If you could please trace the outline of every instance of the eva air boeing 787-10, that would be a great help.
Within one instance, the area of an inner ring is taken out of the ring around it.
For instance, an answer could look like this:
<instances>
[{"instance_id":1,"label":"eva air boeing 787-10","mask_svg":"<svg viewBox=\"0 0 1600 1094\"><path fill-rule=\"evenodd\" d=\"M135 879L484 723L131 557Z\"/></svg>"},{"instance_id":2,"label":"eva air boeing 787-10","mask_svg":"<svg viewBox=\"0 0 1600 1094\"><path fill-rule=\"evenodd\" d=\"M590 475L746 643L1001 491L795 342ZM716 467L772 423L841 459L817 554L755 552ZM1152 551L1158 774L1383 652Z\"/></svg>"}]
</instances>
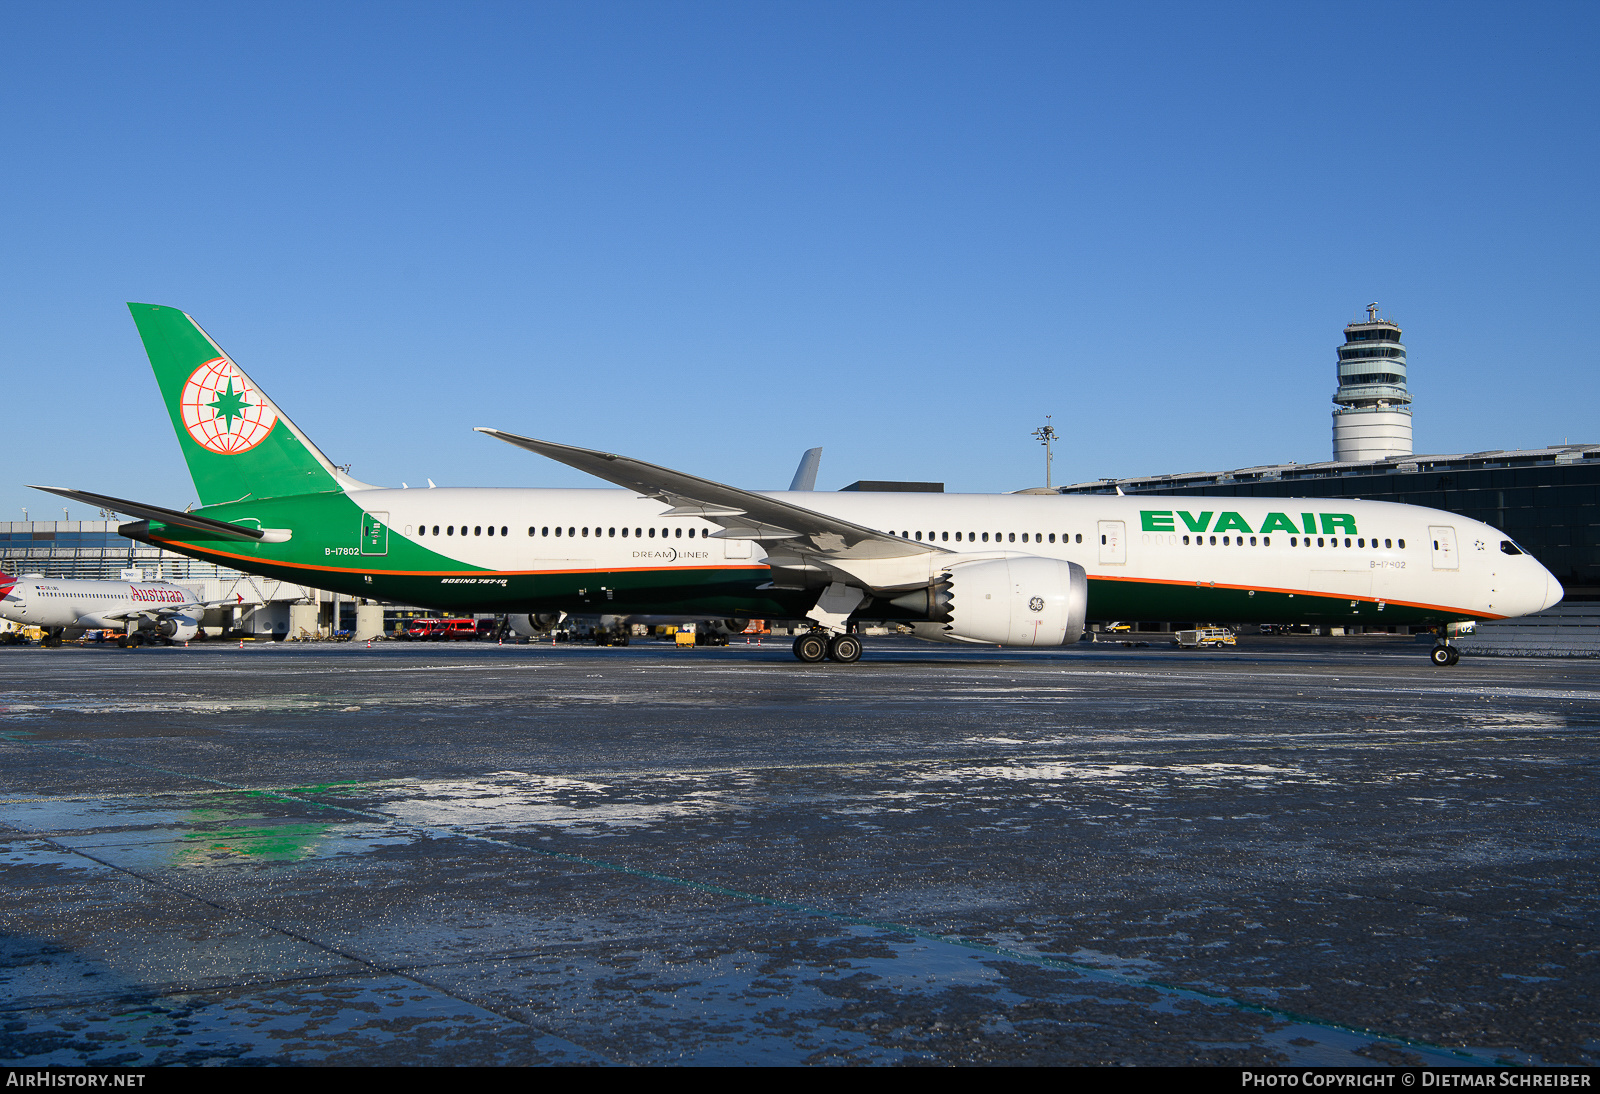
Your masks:
<instances>
[{"instance_id":1,"label":"eva air boeing 787-10","mask_svg":"<svg viewBox=\"0 0 1600 1094\"><path fill-rule=\"evenodd\" d=\"M561 612L805 619L814 627L794 643L803 661L855 662L862 653L853 620L902 621L930 640L1028 647L1075 643L1089 620L1148 619L1437 627L1443 639L1465 623L1535 613L1561 600L1560 583L1502 532L1457 514L1393 503L1280 499L1203 499L1138 496L749 491L630 458L485 428L479 432L587 472L622 489L384 488L356 481L331 462L189 316L170 307L130 304L202 506L189 513L76 490L44 488L63 496L144 519L121 527L122 535L218 564L339 592L441 610L540 614ZM1454 664L1457 651L1442 639L1432 655L1437 664Z\"/></svg>"}]
</instances>

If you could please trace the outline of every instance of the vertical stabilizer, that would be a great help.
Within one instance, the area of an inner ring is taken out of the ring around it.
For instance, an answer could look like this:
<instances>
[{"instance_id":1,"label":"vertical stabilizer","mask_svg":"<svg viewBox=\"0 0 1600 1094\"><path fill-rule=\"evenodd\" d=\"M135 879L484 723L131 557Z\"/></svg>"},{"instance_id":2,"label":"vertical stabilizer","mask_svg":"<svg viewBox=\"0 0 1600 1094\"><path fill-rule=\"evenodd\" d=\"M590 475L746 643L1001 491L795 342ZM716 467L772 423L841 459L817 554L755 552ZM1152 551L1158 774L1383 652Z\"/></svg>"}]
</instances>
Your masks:
<instances>
[{"instance_id":1,"label":"vertical stabilizer","mask_svg":"<svg viewBox=\"0 0 1600 1094\"><path fill-rule=\"evenodd\" d=\"M334 466L188 315L174 308L131 302L130 307L203 506L238 500L333 491L342 488Z\"/></svg>"},{"instance_id":2,"label":"vertical stabilizer","mask_svg":"<svg viewBox=\"0 0 1600 1094\"><path fill-rule=\"evenodd\" d=\"M820 463L822 448L818 447L807 450L803 455L789 487L789 491L814 491L816 478Z\"/></svg>"}]
</instances>

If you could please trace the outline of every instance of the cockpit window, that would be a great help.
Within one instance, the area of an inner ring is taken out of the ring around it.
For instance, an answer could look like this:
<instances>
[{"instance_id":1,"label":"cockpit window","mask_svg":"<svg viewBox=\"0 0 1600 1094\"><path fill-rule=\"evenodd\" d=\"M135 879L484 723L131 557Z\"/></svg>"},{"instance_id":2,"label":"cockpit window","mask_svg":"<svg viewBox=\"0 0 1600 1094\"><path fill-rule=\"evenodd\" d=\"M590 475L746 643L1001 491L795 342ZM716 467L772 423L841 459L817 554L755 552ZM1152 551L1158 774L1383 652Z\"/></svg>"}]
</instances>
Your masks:
<instances>
[{"instance_id":1,"label":"cockpit window","mask_svg":"<svg viewBox=\"0 0 1600 1094\"><path fill-rule=\"evenodd\" d=\"M1513 542L1509 540L1502 540L1500 543L1500 550L1507 555L1521 555L1525 553Z\"/></svg>"}]
</instances>

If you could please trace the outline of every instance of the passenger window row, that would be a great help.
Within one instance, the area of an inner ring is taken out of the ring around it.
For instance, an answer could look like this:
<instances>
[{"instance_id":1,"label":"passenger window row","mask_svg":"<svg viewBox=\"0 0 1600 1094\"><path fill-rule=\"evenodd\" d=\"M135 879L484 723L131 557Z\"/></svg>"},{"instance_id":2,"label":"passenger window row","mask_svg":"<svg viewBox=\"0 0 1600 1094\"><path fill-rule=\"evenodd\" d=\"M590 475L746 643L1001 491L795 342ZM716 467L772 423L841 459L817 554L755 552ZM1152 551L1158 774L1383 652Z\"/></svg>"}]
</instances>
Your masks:
<instances>
[{"instance_id":1,"label":"passenger window row","mask_svg":"<svg viewBox=\"0 0 1600 1094\"><path fill-rule=\"evenodd\" d=\"M582 537L629 538L630 528L529 526L528 537ZM692 538L710 536L710 529L680 528L633 528L631 534L633 538ZM417 528L417 535L448 536L469 535L469 526L439 525L425 526ZM902 538L930 542L952 542L952 532L918 531L898 532ZM953 532L953 542L991 543L990 532ZM1057 543L1057 533L1020 533L1020 543ZM1019 534L994 532L991 539L995 543L1019 541ZM497 534L494 526L471 526L470 534L476 536ZM1059 543L1083 542L1082 534L1061 533ZM497 532L502 537L509 535L507 527L501 526Z\"/></svg>"},{"instance_id":2,"label":"passenger window row","mask_svg":"<svg viewBox=\"0 0 1600 1094\"><path fill-rule=\"evenodd\" d=\"M1192 537L1193 545L1218 545L1219 537L1221 546L1245 546L1248 540L1245 536L1203 536L1197 535ZM1315 547L1337 547L1341 545L1340 536L1315 537ZM1367 537L1343 537L1343 547L1368 548ZM1405 549L1405 539L1396 540L1385 538L1382 543L1384 549ZM1302 546L1301 537L1291 535L1288 546L1295 547ZM1259 540L1259 546L1271 546L1271 536L1261 536ZM1379 538L1371 537L1370 549L1379 549ZM1258 537L1249 535L1248 546L1258 546ZM1191 545L1191 535L1182 535L1181 540L1182 545ZM1313 547L1313 537L1303 537L1305 547ZM1155 543L1160 544L1161 540L1157 535ZM1179 537L1170 537L1175 544Z\"/></svg>"},{"instance_id":3,"label":"passenger window row","mask_svg":"<svg viewBox=\"0 0 1600 1094\"><path fill-rule=\"evenodd\" d=\"M1351 537L1343 537L1343 546L1347 548L1352 547L1367 548L1366 537L1356 537L1353 544ZM1323 547L1325 538L1328 546L1340 547L1340 537L1316 537L1316 547ZM1384 549L1394 549L1397 543L1399 549L1405 549L1406 543L1404 539L1394 540L1385 538L1383 542ZM1373 550L1378 548L1378 538L1372 537L1370 546ZM1308 547L1312 546L1312 537L1306 536L1303 546ZM1291 537L1290 546L1299 546L1296 542L1297 537Z\"/></svg>"},{"instance_id":4,"label":"passenger window row","mask_svg":"<svg viewBox=\"0 0 1600 1094\"><path fill-rule=\"evenodd\" d=\"M898 531L890 530L887 534L918 541L937 542L952 542L952 532ZM963 532L953 532L954 542L991 543L991 533L966 532L963 540ZM1057 534L1032 533L1031 538L1032 543L1057 543ZM1018 542L1018 534L995 532L993 536L993 542ZM1059 541L1064 544L1072 542L1070 534L1062 533ZM1030 533L1020 533L1020 540L1023 544L1030 542ZM1076 534L1076 543L1083 543L1082 534Z\"/></svg>"},{"instance_id":5,"label":"passenger window row","mask_svg":"<svg viewBox=\"0 0 1600 1094\"><path fill-rule=\"evenodd\" d=\"M459 527L452 525L446 525L443 530L443 535L452 536L458 534L466 537L469 533L469 527L464 525ZM480 535L496 536L496 529L492 526L473 526L470 531L472 535ZM427 536L430 531L428 525L418 526L417 535ZM435 524L431 529L431 535L436 536L441 535L441 527ZM507 526L501 526L497 532L502 537L509 535Z\"/></svg>"},{"instance_id":6,"label":"passenger window row","mask_svg":"<svg viewBox=\"0 0 1600 1094\"><path fill-rule=\"evenodd\" d=\"M553 537L589 537L592 533L594 537L617 538L619 533L618 527L605 528L529 526L528 536ZM697 532L701 539L711 535L709 529L684 528L680 526L672 529L662 528L659 532L659 538L696 538ZM449 525L443 526L435 525L431 527L431 536L468 535L470 527ZM658 533L656 528L633 528L631 533L634 538L656 538ZM494 526L472 526L470 530L471 535L497 535ZM417 534L423 536L430 535L430 528L424 525L417 528ZM630 538L630 529L625 527L619 529L621 538ZM509 535L508 527L502 525L497 532L502 537Z\"/></svg>"},{"instance_id":7,"label":"passenger window row","mask_svg":"<svg viewBox=\"0 0 1600 1094\"><path fill-rule=\"evenodd\" d=\"M619 528L530 526L527 533L531 537L590 537L618 538ZM900 537L921 542L952 542L952 532L902 531ZM686 530L680 526L672 529L660 528L659 538L693 538L710 536L709 530L691 527ZM953 532L954 542L991 543L991 533L963 532ZM1020 533L1020 543L1057 543L1057 533ZM658 538L658 528L632 528L632 538ZM1367 548L1367 537L1343 537L1343 547ZM1246 537L1222 535L1220 539L1223 546L1246 546ZM496 536L495 526L471 526L470 534L476 536ZM1218 545L1219 536L1192 536L1193 545ZM1316 547L1340 546L1340 536L1315 538ZM1018 533L992 533L994 542L1018 542ZM1405 548L1405 539L1383 539L1383 549ZM1082 543L1083 536L1063 533L1059 536L1062 544L1071 542ZM458 534L457 526L445 525L442 533L448 537ZM1271 536L1261 536L1259 546L1271 546ZM1292 536L1289 543L1291 547L1301 546L1300 537ZM432 525L431 536L441 535L441 525ZM418 535L430 535L429 526L419 526ZM622 526L619 537L630 538L630 529ZM507 526L501 526L497 532L502 538L509 534ZM1249 536L1248 546L1258 546L1258 537ZM1182 535L1182 545L1191 545L1191 535ZM469 526L461 525L459 535L469 535ZM1313 537L1306 536L1303 545L1311 548ZM1372 537L1371 548L1378 549L1378 537Z\"/></svg>"}]
</instances>

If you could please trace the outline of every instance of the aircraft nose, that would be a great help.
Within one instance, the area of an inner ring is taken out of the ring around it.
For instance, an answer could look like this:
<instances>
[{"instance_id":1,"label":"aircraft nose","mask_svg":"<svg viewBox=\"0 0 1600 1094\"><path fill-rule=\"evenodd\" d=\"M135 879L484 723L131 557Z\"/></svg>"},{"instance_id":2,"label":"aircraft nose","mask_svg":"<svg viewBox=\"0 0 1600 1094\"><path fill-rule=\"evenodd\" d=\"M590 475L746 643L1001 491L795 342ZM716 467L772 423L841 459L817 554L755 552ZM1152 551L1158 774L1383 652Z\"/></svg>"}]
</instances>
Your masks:
<instances>
[{"instance_id":1,"label":"aircraft nose","mask_svg":"<svg viewBox=\"0 0 1600 1094\"><path fill-rule=\"evenodd\" d=\"M1501 585L1493 603L1493 610L1504 613L1504 618L1532 615L1545 610L1560 602L1564 595L1565 589L1549 570L1532 558L1525 555L1501 572L1499 578Z\"/></svg>"},{"instance_id":2,"label":"aircraft nose","mask_svg":"<svg viewBox=\"0 0 1600 1094\"><path fill-rule=\"evenodd\" d=\"M1539 610L1544 610L1554 606L1564 598L1564 588L1560 583L1549 571L1545 569L1546 590L1543 604Z\"/></svg>"}]
</instances>

